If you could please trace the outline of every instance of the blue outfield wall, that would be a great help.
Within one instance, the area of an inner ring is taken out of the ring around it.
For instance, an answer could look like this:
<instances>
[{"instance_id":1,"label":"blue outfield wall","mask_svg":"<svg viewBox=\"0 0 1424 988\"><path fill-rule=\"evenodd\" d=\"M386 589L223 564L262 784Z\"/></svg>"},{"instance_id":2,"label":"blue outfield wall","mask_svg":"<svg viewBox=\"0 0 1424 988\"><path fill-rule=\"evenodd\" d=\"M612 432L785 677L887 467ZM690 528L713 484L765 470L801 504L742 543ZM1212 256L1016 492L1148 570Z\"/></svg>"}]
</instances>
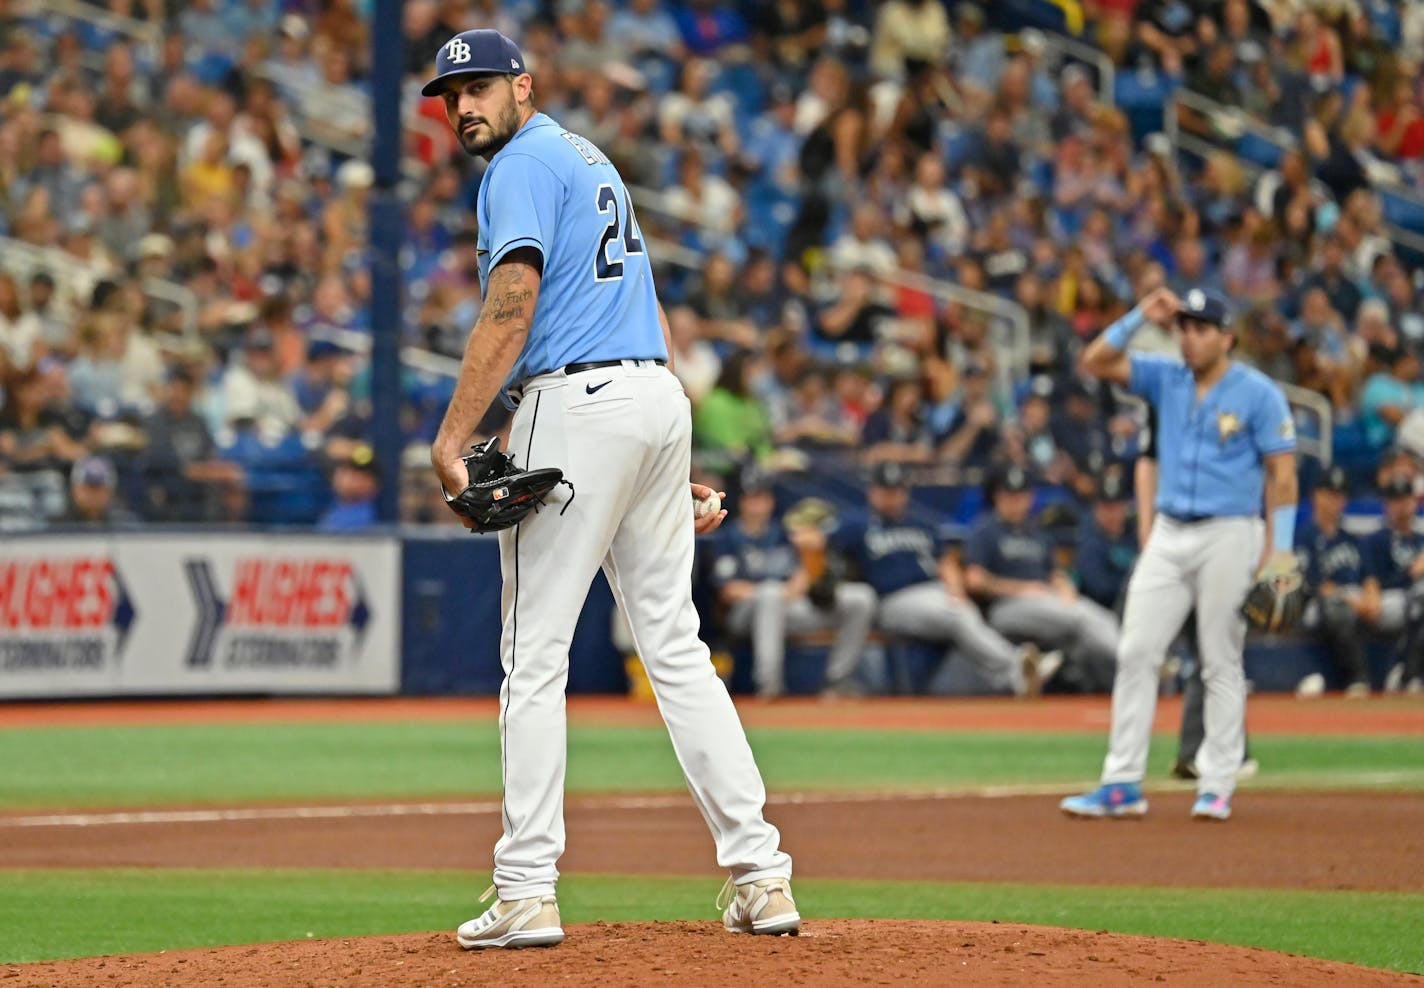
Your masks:
<instances>
[{"instance_id":1,"label":"blue outfield wall","mask_svg":"<svg viewBox=\"0 0 1424 988\"><path fill-rule=\"evenodd\" d=\"M402 631L401 692L414 695L497 694L502 680L499 653L501 583L497 539L493 536L454 536L444 533L402 537ZM611 593L601 574L594 579L570 649L569 691L573 693L624 693L628 688L623 657L613 643L610 632L614 609ZM890 645L877 650L869 664L871 685L893 693L978 692L975 679L957 658L936 674L934 650L922 646ZM1301 638L1287 637L1249 641L1245 658L1247 674L1260 692L1291 691L1307 673L1322 672L1333 689L1343 686L1322 648ZM825 661L824 646L792 647L787 652L787 686L792 694L813 694L819 689ZM750 689L749 652L744 642L724 641L708 619L711 610L704 580L695 585L695 598L704 617L703 634L715 650L726 650L735 660L732 688L739 693ZM1373 683L1379 688L1390 663L1386 648L1372 642L1370 650Z\"/></svg>"},{"instance_id":2,"label":"blue outfield wall","mask_svg":"<svg viewBox=\"0 0 1424 988\"><path fill-rule=\"evenodd\" d=\"M499 658L501 578L497 537L492 535L470 536L403 537L402 592L402 693L421 695L452 694L498 694L503 675ZM622 658L611 641L610 629L614 607L611 592L601 574L596 577L583 610L570 651L569 691L580 693L621 693L628 687Z\"/></svg>"}]
</instances>

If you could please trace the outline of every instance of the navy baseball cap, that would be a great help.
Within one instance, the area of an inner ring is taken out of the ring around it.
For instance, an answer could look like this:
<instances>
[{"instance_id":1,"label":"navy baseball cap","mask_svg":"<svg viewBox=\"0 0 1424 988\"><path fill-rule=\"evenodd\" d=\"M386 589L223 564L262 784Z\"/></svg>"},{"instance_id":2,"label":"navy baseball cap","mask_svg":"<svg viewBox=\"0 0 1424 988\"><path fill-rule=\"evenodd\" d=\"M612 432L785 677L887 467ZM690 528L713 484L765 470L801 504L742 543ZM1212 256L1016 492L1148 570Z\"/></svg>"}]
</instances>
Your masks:
<instances>
[{"instance_id":1,"label":"navy baseball cap","mask_svg":"<svg viewBox=\"0 0 1424 988\"><path fill-rule=\"evenodd\" d=\"M774 488L773 478L769 473L755 466L749 466L741 472L739 479L741 490L743 494L756 492L769 493L773 492Z\"/></svg>"},{"instance_id":2,"label":"navy baseball cap","mask_svg":"<svg viewBox=\"0 0 1424 988\"><path fill-rule=\"evenodd\" d=\"M872 471L872 483L878 487L895 488L907 487L909 483L908 471L904 464L896 461L882 461L876 465Z\"/></svg>"},{"instance_id":3,"label":"navy baseball cap","mask_svg":"<svg viewBox=\"0 0 1424 988\"><path fill-rule=\"evenodd\" d=\"M1315 489L1345 494L1349 494L1349 483L1348 476L1343 468L1338 466L1332 466L1322 474L1315 485Z\"/></svg>"},{"instance_id":4,"label":"navy baseball cap","mask_svg":"<svg viewBox=\"0 0 1424 988\"><path fill-rule=\"evenodd\" d=\"M116 480L116 474L114 468L108 460L98 455L90 455L76 462L72 470L71 481L76 486L105 487L114 487Z\"/></svg>"},{"instance_id":5,"label":"navy baseball cap","mask_svg":"<svg viewBox=\"0 0 1424 988\"><path fill-rule=\"evenodd\" d=\"M1031 480L1026 470L1016 465L1011 465L996 472L990 483L990 495L1001 493L1017 493L1031 490Z\"/></svg>"},{"instance_id":6,"label":"navy baseball cap","mask_svg":"<svg viewBox=\"0 0 1424 988\"><path fill-rule=\"evenodd\" d=\"M1230 320L1230 314L1228 306L1224 298L1214 292L1198 288L1188 290L1183 299L1183 307L1180 314L1183 317L1213 324L1223 328L1228 327Z\"/></svg>"},{"instance_id":7,"label":"navy baseball cap","mask_svg":"<svg viewBox=\"0 0 1424 988\"><path fill-rule=\"evenodd\" d=\"M1097 500L1105 503L1124 502L1130 500L1130 492L1121 474L1116 472L1110 472L1103 475L1099 481L1095 492Z\"/></svg>"},{"instance_id":8,"label":"navy baseball cap","mask_svg":"<svg viewBox=\"0 0 1424 988\"><path fill-rule=\"evenodd\" d=\"M456 35L440 47L436 60L436 76L425 84L421 91L424 96L436 96L442 92L452 77L475 74L494 74L519 75L527 72L524 59L518 47L512 40L494 29L473 29Z\"/></svg>"}]
</instances>

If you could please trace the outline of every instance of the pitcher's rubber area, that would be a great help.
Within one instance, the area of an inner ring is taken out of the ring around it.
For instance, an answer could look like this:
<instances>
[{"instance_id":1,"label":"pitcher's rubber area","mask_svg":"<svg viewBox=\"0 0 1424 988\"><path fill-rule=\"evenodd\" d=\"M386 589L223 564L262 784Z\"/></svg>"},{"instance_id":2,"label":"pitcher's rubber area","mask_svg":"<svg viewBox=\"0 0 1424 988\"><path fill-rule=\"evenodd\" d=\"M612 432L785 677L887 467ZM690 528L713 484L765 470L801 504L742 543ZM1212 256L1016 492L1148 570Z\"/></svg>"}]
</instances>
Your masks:
<instances>
[{"instance_id":1,"label":"pitcher's rubber area","mask_svg":"<svg viewBox=\"0 0 1424 988\"><path fill-rule=\"evenodd\" d=\"M1022 925L878 920L808 920L799 938L728 935L717 923L601 923L566 927L567 939L558 948L465 953L448 933L268 944L0 967L0 983L10 988L49 988L54 985L101 985L116 988L222 984L223 988L306 988L311 985L375 988L412 985L477 986L496 984L556 985L581 988L659 984L688 988L719 988L743 984L829 985L958 984L989 988L1093 986L1127 988L1143 985L1289 985L1293 988L1418 988L1418 977L1249 948Z\"/></svg>"}]
</instances>

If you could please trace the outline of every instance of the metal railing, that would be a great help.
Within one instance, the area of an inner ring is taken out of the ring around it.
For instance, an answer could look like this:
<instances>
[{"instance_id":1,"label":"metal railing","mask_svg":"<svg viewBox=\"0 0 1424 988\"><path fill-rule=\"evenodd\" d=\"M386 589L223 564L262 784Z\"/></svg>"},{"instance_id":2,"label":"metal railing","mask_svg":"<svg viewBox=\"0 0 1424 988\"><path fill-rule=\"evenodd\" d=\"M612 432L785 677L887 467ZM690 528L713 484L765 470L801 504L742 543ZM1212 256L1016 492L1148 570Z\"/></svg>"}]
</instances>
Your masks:
<instances>
[{"instance_id":1,"label":"metal railing","mask_svg":"<svg viewBox=\"0 0 1424 988\"><path fill-rule=\"evenodd\" d=\"M877 276L880 281L893 286L924 292L942 300L954 302L969 310L983 314L1008 328L1008 340L999 346L1009 368L1020 378L1028 372L1032 324L1027 311L1017 303L992 294L969 289L953 283L908 272L897 271ZM643 238L655 249L658 260L693 271L701 270L705 258L703 252L648 234ZM630 185L629 190L638 207L685 224L689 221L666 205L666 196L660 191Z\"/></svg>"},{"instance_id":2,"label":"metal railing","mask_svg":"<svg viewBox=\"0 0 1424 988\"><path fill-rule=\"evenodd\" d=\"M461 360L414 346L405 346L399 351L403 366L425 373L453 379L458 378ZM336 344L349 352L364 356L369 355L372 345L371 337L355 331L328 327L313 330L312 339L322 339Z\"/></svg>"},{"instance_id":3,"label":"metal railing","mask_svg":"<svg viewBox=\"0 0 1424 988\"><path fill-rule=\"evenodd\" d=\"M1096 72L1100 103L1114 107L1116 100L1115 76L1116 69L1112 59L1102 50L1068 36L1038 28L1021 31L1019 36L1021 44L1029 30L1036 32L1036 36L1042 40L1046 48L1056 56L1056 61L1060 66L1066 60L1071 59L1091 65Z\"/></svg>"},{"instance_id":4,"label":"metal railing","mask_svg":"<svg viewBox=\"0 0 1424 988\"><path fill-rule=\"evenodd\" d=\"M0 265L21 279L28 278L37 272L44 271L53 277L66 299L72 296L74 275L81 272L88 280L98 280L106 276L104 271L58 248L40 246L9 237L0 236ZM141 286L147 297L172 305L180 312L182 329L185 335L196 334L199 308L196 295L182 284L150 276ZM81 308L88 300L79 300Z\"/></svg>"},{"instance_id":5,"label":"metal railing","mask_svg":"<svg viewBox=\"0 0 1424 988\"><path fill-rule=\"evenodd\" d=\"M117 14L78 0L21 0L10 13L23 17L38 17L57 14L71 20L82 20L151 45L161 45L164 35L161 25Z\"/></svg>"},{"instance_id":6,"label":"metal railing","mask_svg":"<svg viewBox=\"0 0 1424 988\"><path fill-rule=\"evenodd\" d=\"M1289 403L1294 411L1303 411L1314 416L1317 420L1318 436L1297 435L1297 448L1299 452L1314 456L1325 469L1333 463L1333 409L1329 400L1320 393L1299 386L1278 381L1277 383L1285 394Z\"/></svg>"},{"instance_id":7,"label":"metal railing","mask_svg":"<svg viewBox=\"0 0 1424 988\"><path fill-rule=\"evenodd\" d=\"M1205 116L1213 125L1225 134L1236 134L1235 140L1247 134L1273 145L1281 151L1299 149L1300 141L1292 131L1263 123L1238 108L1227 106L1192 91L1178 87L1170 96L1164 108L1164 132L1171 144L1175 155L1184 151L1203 159L1215 151L1225 151L1232 154L1239 165L1254 179L1268 169L1242 156L1229 144L1215 143L1198 135L1183 131L1179 117L1180 108L1185 107ZM1393 244L1424 255L1424 235L1386 221L1384 225L1386 234ZM1424 198L1409 187L1393 183L1371 182L1371 188L1377 193L1385 193L1410 202L1424 211Z\"/></svg>"}]
</instances>

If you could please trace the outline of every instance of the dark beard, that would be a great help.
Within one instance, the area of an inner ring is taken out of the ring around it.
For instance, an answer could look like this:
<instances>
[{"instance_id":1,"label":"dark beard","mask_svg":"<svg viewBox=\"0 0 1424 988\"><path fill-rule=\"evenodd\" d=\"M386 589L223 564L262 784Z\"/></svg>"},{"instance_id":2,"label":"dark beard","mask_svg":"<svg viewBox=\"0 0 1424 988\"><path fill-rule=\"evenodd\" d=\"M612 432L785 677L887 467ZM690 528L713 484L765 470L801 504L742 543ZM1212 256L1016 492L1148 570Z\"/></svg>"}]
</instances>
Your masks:
<instances>
[{"instance_id":1,"label":"dark beard","mask_svg":"<svg viewBox=\"0 0 1424 988\"><path fill-rule=\"evenodd\" d=\"M500 113L498 119L486 123L492 133L486 137L467 136L463 128L456 134L468 155L490 158L505 146L518 130L519 122L519 110L512 97L508 104Z\"/></svg>"}]
</instances>

